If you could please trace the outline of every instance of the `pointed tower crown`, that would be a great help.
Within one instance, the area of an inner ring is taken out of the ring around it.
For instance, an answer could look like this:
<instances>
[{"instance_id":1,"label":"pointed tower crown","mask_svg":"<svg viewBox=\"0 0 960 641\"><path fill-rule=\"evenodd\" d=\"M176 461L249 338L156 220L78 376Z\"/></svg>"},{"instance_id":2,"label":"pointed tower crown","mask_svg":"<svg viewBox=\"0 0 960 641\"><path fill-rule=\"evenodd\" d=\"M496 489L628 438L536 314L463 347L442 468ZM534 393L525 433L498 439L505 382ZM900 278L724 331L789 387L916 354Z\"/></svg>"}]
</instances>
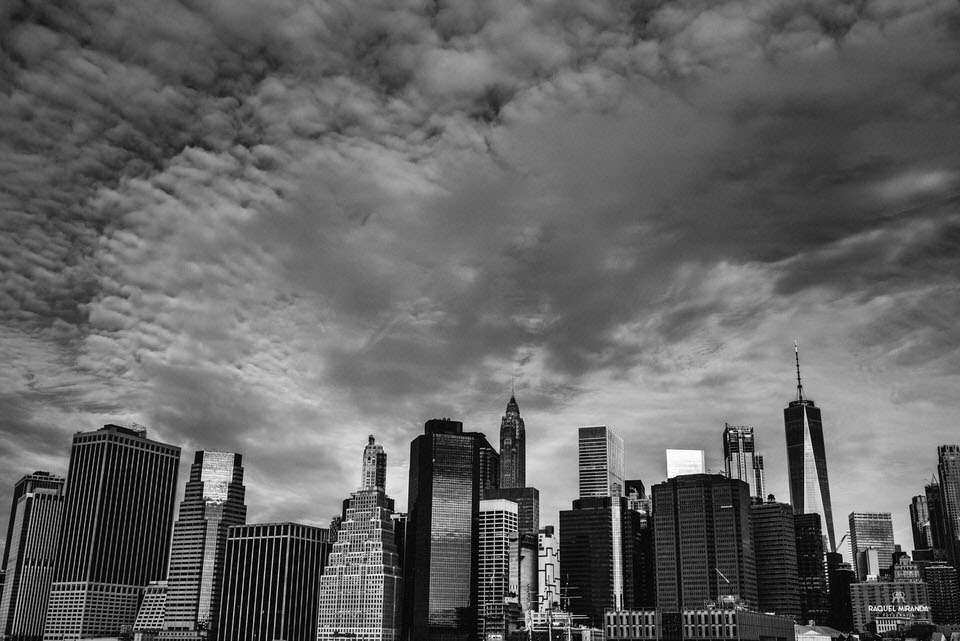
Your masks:
<instances>
[{"instance_id":1,"label":"pointed tower crown","mask_svg":"<svg viewBox=\"0 0 960 641\"><path fill-rule=\"evenodd\" d=\"M519 409L518 404L513 394L512 393L506 408L506 414L509 415L513 414L515 415L519 415Z\"/></svg>"}]
</instances>

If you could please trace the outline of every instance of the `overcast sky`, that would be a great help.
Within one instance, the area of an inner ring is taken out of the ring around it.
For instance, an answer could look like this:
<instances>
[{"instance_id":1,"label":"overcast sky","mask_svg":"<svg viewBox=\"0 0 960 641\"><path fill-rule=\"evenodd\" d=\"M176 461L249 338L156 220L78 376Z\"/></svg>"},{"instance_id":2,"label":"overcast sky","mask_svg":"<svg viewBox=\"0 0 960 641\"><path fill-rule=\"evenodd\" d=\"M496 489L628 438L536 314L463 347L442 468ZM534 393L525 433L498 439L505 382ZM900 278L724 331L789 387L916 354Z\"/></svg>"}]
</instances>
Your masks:
<instances>
[{"instance_id":1,"label":"overcast sky","mask_svg":"<svg viewBox=\"0 0 960 641\"><path fill-rule=\"evenodd\" d=\"M541 522L554 524L576 495L577 426L607 424L625 438L628 476L652 485L665 477L665 448L703 448L713 471L721 471L723 424L754 425L771 492L788 501L782 409L796 394L793 342L799 340L805 391L822 409L838 539L850 510L892 511L898 542L912 550L907 504L936 469L936 445L960 442L960 10L955 0L756 0L735 2L632 0L81 0L67 3L12 0L0 3L0 508L5 524L13 482L35 468L65 474L72 433L114 422L141 422L154 438L184 448L181 486L195 449L224 449L244 454L249 519L326 524L360 482L361 450L372 433L389 453L388 492L405 508L409 444L430 417L454 417L494 442L513 385L527 428L528 482L541 490Z\"/></svg>"}]
</instances>

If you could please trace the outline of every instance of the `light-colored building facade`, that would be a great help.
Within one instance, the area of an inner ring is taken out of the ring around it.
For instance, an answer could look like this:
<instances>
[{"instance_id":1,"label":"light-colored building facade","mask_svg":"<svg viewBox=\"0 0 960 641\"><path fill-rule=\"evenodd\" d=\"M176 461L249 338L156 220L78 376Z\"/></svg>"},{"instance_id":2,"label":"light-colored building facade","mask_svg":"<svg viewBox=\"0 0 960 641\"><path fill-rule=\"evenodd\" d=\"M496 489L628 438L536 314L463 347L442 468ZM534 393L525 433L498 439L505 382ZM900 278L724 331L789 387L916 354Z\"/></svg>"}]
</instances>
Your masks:
<instances>
[{"instance_id":1,"label":"light-colored building facade","mask_svg":"<svg viewBox=\"0 0 960 641\"><path fill-rule=\"evenodd\" d=\"M223 565L228 527L245 523L246 518L245 493L241 455L227 452L200 451L196 454L174 529L170 558L165 607L165 619L159 639L199 640L215 633L222 583Z\"/></svg>"},{"instance_id":2,"label":"light-colored building facade","mask_svg":"<svg viewBox=\"0 0 960 641\"><path fill-rule=\"evenodd\" d=\"M352 494L326 566L320 580L317 637L318 641L349 638L359 641L393 641L399 638L402 577L394 527L399 523L393 517L393 502L385 494L386 453L371 437L364 451L360 490Z\"/></svg>"},{"instance_id":3,"label":"light-colored building facade","mask_svg":"<svg viewBox=\"0 0 960 641\"><path fill-rule=\"evenodd\" d=\"M518 505L508 499L481 500L479 512L478 605L478 623L477 627L479 638L485 640L506 639L519 614L518 590L511 585L513 577L519 575L519 567L514 567L519 555L514 554L514 548L519 553L518 528Z\"/></svg>"},{"instance_id":4,"label":"light-colored building facade","mask_svg":"<svg viewBox=\"0 0 960 641\"><path fill-rule=\"evenodd\" d=\"M39 471L20 479L15 486L6 546L4 553L5 580L0 591L0 639L37 639L42 636L62 516L64 478Z\"/></svg>"},{"instance_id":5,"label":"light-colored building facade","mask_svg":"<svg viewBox=\"0 0 960 641\"><path fill-rule=\"evenodd\" d=\"M581 498L591 497L622 496L624 492L624 446L622 437L607 426L579 427L578 439L579 461L579 492Z\"/></svg>"},{"instance_id":6,"label":"light-colored building facade","mask_svg":"<svg viewBox=\"0 0 960 641\"><path fill-rule=\"evenodd\" d=\"M604 633L606 641L657 641L670 638L675 639L707 641L795 641L794 619L788 617L735 608L705 608L701 609L686 609L679 613L665 613L655 610L632 610L608 611L605 615Z\"/></svg>"},{"instance_id":7,"label":"light-colored building facade","mask_svg":"<svg viewBox=\"0 0 960 641\"><path fill-rule=\"evenodd\" d=\"M927 622L931 619L927 586L921 582L899 582L871 581L852 584L850 588L854 628L862 632L867 631L874 620L881 617L888 619L893 618L915 622Z\"/></svg>"},{"instance_id":8,"label":"light-colored building facade","mask_svg":"<svg viewBox=\"0 0 960 641\"><path fill-rule=\"evenodd\" d=\"M666 449L666 472L667 480L681 475L702 474L706 473L705 455L703 450L675 449Z\"/></svg>"},{"instance_id":9,"label":"light-colored building facade","mask_svg":"<svg viewBox=\"0 0 960 641\"><path fill-rule=\"evenodd\" d=\"M538 600L539 604L538 611L542 612L551 609L560 608L560 569L559 540L555 535L555 530L553 525L542 527L538 534L538 571L539 595Z\"/></svg>"},{"instance_id":10,"label":"light-colored building facade","mask_svg":"<svg viewBox=\"0 0 960 641\"><path fill-rule=\"evenodd\" d=\"M168 581L153 581L145 588L143 598L133 627L134 641L153 641L158 638L163 627L166 611Z\"/></svg>"}]
</instances>

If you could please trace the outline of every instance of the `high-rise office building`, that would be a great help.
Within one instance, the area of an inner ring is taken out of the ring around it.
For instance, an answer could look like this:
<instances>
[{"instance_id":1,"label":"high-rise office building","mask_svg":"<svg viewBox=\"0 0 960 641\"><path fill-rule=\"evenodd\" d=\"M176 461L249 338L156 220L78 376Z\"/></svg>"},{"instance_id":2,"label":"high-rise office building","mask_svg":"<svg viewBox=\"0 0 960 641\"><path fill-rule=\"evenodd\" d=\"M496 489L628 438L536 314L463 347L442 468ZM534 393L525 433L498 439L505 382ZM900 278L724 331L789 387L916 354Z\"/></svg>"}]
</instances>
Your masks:
<instances>
[{"instance_id":1,"label":"high-rise office building","mask_svg":"<svg viewBox=\"0 0 960 641\"><path fill-rule=\"evenodd\" d=\"M797 374L797 399L790 402L784 412L787 451L790 498L796 514L816 513L821 515L826 532L829 551L835 551L836 546L821 414L812 399L804 398L800 375L798 350L795 345Z\"/></svg>"},{"instance_id":2,"label":"high-rise office building","mask_svg":"<svg viewBox=\"0 0 960 641\"><path fill-rule=\"evenodd\" d=\"M498 456L482 433L464 432L461 422L444 419L433 419L426 422L425 432L412 441L409 470L408 512L404 567L404 604L402 620L402 638L420 641L471 641L475 638L477 621L478 541L479 505L483 489L497 486L499 478Z\"/></svg>"},{"instance_id":3,"label":"high-rise office building","mask_svg":"<svg viewBox=\"0 0 960 641\"><path fill-rule=\"evenodd\" d=\"M681 475L702 474L706 474L705 454L703 450L671 449L666 449L666 472L667 480Z\"/></svg>"},{"instance_id":4,"label":"high-rise office building","mask_svg":"<svg viewBox=\"0 0 960 641\"><path fill-rule=\"evenodd\" d=\"M539 594L538 599L540 612L560 607L560 573L559 542L555 535L555 528L550 524L540 529L538 535L538 582Z\"/></svg>"},{"instance_id":5,"label":"high-rise office building","mask_svg":"<svg viewBox=\"0 0 960 641\"><path fill-rule=\"evenodd\" d=\"M828 601L828 583L824 563L825 558L829 553L825 551L821 516L815 513L803 514L795 514L794 519L799 594L800 598L801 621L806 622L812 620L819 624L824 624L829 616L830 605ZM832 594L832 584L829 593Z\"/></svg>"},{"instance_id":6,"label":"high-rise office building","mask_svg":"<svg viewBox=\"0 0 960 641\"><path fill-rule=\"evenodd\" d=\"M771 500L764 503L754 503L750 509L753 521L756 564L758 603L760 611L795 617L800 614L800 607L796 536L792 506Z\"/></svg>"},{"instance_id":7,"label":"high-rise office building","mask_svg":"<svg viewBox=\"0 0 960 641\"><path fill-rule=\"evenodd\" d=\"M512 393L501 421L500 434L500 477L499 488L521 488L526 486L525 465L525 444L526 438L524 420L520 417L519 408L515 397Z\"/></svg>"},{"instance_id":8,"label":"high-rise office building","mask_svg":"<svg viewBox=\"0 0 960 641\"><path fill-rule=\"evenodd\" d=\"M376 443L373 435L368 436L368 443L363 452L363 460L361 474L361 490L367 490L379 488L385 490L387 462L387 456L382 446Z\"/></svg>"},{"instance_id":9,"label":"high-rise office building","mask_svg":"<svg viewBox=\"0 0 960 641\"><path fill-rule=\"evenodd\" d=\"M934 624L941 624L960 623L960 585L957 571L954 567L943 564L932 564L925 567L922 572L923 580L927 584L931 619Z\"/></svg>"},{"instance_id":10,"label":"high-rise office building","mask_svg":"<svg viewBox=\"0 0 960 641\"><path fill-rule=\"evenodd\" d=\"M242 455L234 453L211 451L197 451L179 508L179 517L174 526L168 573L165 607L165 619L161 639L199 640L215 635L222 581L224 558L228 528L246 522L245 488L243 482Z\"/></svg>"},{"instance_id":11,"label":"high-rise office building","mask_svg":"<svg viewBox=\"0 0 960 641\"><path fill-rule=\"evenodd\" d=\"M560 526L561 585L564 592L563 599L569 598L569 611L576 616L586 617L585 621L596 628L602 625L604 609L638 608L639 581L643 578L634 572L640 562L639 555L641 515L627 507L627 499L621 496L601 497L582 497L572 502L572 509L560 511Z\"/></svg>"},{"instance_id":12,"label":"high-rise office building","mask_svg":"<svg viewBox=\"0 0 960 641\"><path fill-rule=\"evenodd\" d=\"M925 494L912 497L909 509L914 546L914 550L925 550L933 547L932 534L930 525L929 508Z\"/></svg>"},{"instance_id":13,"label":"high-rise office building","mask_svg":"<svg viewBox=\"0 0 960 641\"><path fill-rule=\"evenodd\" d=\"M495 634L506 640L511 631L515 630L520 617L520 606L517 593L510 590L511 576L518 569L511 566L515 556L511 548L518 546L518 512L516 503L503 499L481 500L479 511L478 608L477 638L485 639Z\"/></svg>"},{"instance_id":14,"label":"high-rise office building","mask_svg":"<svg viewBox=\"0 0 960 641\"><path fill-rule=\"evenodd\" d=\"M925 485L925 496L928 508L929 528L929 535L931 542L931 547L934 551L934 556L942 560L948 559L948 542L949 538L948 527L948 522L945 510L943 497L938 479L934 475L929 483Z\"/></svg>"},{"instance_id":15,"label":"high-rise office building","mask_svg":"<svg viewBox=\"0 0 960 641\"><path fill-rule=\"evenodd\" d=\"M764 498L765 485L762 456L756 455L754 428L746 426L733 426L725 423L723 442L725 472L728 477L743 480L748 483L752 497Z\"/></svg>"},{"instance_id":16,"label":"high-rise office building","mask_svg":"<svg viewBox=\"0 0 960 641\"><path fill-rule=\"evenodd\" d=\"M63 478L43 471L37 471L20 479L14 486L13 500L4 555L5 580L0 588L0 638L21 641L37 641L42 638L43 628L57 548L63 508Z\"/></svg>"},{"instance_id":17,"label":"high-rise office building","mask_svg":"<svg viewBox=\"0 0 960 641\"><path fill-rule=\"evenodd\" d=\"M942 502L942 512L945 518L945 528L948 538L945 546L948 554L955 567L960 566L960 445L940 445L938 449L938 468L940 491Z\"/></svg>"},{"instance_id":18,"label":"high-rise office building","mask_svg":"<svg viewBox=\"0 0 960 641\"><path fill-rule=\"evenodd\" d=\"M752 608L757 606L757 587L756 562L750 512L749 486L743 481L712 474L678 476L652 487L655 540L658 609L667 612L679 612L685 609L700 607L706 602L736 602Z\"/></svg>"},{"instance_id":19,"label":"high-rise office building","mask_svg":"<svg viewBox=\"0 0 960 641\"><path fill-rule=\"evenodd\" d=\"M857 573L859 580L878 579L879 573L875 575L871 571L875 569L886 574L892 565L895 546L893 535L892 518L890 512L851 512L849 516L850 536L853 560L852 564ZM867 563L867 552L870 548L876 550L878 567L868 570Z\"/></svg>"},{"instance_id":20,"label":"high-rise office building","mask_svg":"<svg viewBox=\"0 0 960 641\"><path fill-rule=\"evenodd\" d=\"M622 437L607 426L579 427L578 441L579 457L579 490L581 498L611 496L622 496L624 487L624 447Z\"/></svg>"},{"instance_id":21,"label":"high-rise office building","mask_svg":"<svg viewBox=\"0 0 960 641\"><path fill-rule=\"evenodd\" d=\"M228 529L223 585L218 626L218 641L250 641L254 640L317 641L318 594L320 578L330 552L329 533L327 529L292 523L267 523L234 526Z\"/></svg>"},{"instance_id":22,"label":"high-rise office building","mask_svg":"<svg viewBox=\"0 0 960 641\"><path fill-rule=\"evenodd\" d=\"M180 448L147 439L145 428L107 425L99 430L74 434L64 495L64 514L56 565L44 630L44 640L50 641L115 636L134 624L142 591L150 582L165 579L171 534Z\"/></svg>"},{"instance_id":23,"label":"high-rise office building","mask_svg":"<svg viewBox=\"0 0 960 641\"><path fill-rule=\"evenodd\" d=\"M844 562L841 553L826 553L829 582L829 606L826 621L827 625L843 632L849 632L853 630L853 618L850 586L856 582L855 572L848 563ZM816 525L819 527L819 518Z\"/></svg>"},{"instance_id":24,"label":"high-rise office building","mask_svg":"<svg viewBox=\"0 0 960 641\"><path fill-rule=\"evenodd\" d=\"M399 635L402 576L394 531L393 502L385 493L386 454L371 438L364 452L361 488L351 496L335 542L320 581L319 609L317 639L323 641L348 638L360 641L395 641ZM382 475L367 473L373 464L385 471ZM377 448L375 457L370 455L372 446Z\"/></svg>"}]
</instances>

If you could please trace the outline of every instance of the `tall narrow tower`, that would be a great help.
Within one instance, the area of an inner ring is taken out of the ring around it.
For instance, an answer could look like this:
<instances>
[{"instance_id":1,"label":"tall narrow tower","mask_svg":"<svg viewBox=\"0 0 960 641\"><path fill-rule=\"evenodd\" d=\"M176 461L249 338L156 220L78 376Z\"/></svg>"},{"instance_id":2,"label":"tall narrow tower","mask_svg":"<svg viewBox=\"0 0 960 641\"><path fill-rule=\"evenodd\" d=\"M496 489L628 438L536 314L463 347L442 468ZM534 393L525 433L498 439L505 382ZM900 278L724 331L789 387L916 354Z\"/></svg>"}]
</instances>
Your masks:
<instances>
[{"instance_id":1,"label":"tall narrow tower","mask_svg":"<svg viewBox=\"0 0 960 641\"><path fill-rule=\"evenodd\" d=\"M223 567L228 527L244 524L246 519L245 492L243 477L242 456L233 452L197 451L179 510L179 518L175 524L171 551L164 625L159 639L193 640L215 635L222 585Z\"/></svg>"},{"instance_id":2,"label":"tall narrow tower","mask_svg":"<svg viewBox=\"0 0 960 641\"><path fill-rule=\"evenodd\" d=\"M579 457L579 482L580 498L624 496L624 447L622 437L607 426L579 427L578 441Z\"/></svg>"},{"instance_id":3,"label":"tall narrow tower","mask_svg":"<svg viewBox=\"0 0 960 641\"><path fill-rule=\"evenodd\" d=\"M499 457L482 433L464 432L462 422L445 419L432 419L426 423L424 433L412 441L409 468L408 517L405 543L404 580L403 638L421 641L471 641L476 638L477 615L479 537L479 513L481 493L486 487L495 487L499 479Z\"/></svg>"},{"instance_id":4,"label":"tall narrow tower","mask_svg":"<svg viewBox=\"0 0 960 641\"><path fill-rule=\"evenodd\" d=\"M941 502L941 512L943 516L946 538L945 545L947 552L955 567L960 565L960 445L944 445L938 446L938 467Z\"/></svg>"},{"instance_id":5,"label":"tall narrow tower","mask_svg":"<svg viewBox=\"0 0 960 641\"><path fill-rule=\"evenodd\" d=\"M387 456L382 445L376 444L374 436L370 435L368 438L368 445L364 448L363 457L361 485L361 490L372 490L378 488L385 491Z\"/></svg>"},{"instance_id":6,"label":"tall narrow tower","mask_svg":"<svg viewBox=\"0 0 960 641\"><path fill-rule=\"evenodd\" d=\"M797 380L797 398L789 403L784 412L790 495L795 514L815 513L820 515L825 527L829 551L835 551L836 546L820 408L816 407L812 399L804 398L800 374L798 346L795 345Z\"/></svg>"},{"instance_id":7,"label":"tall narrow tower","mask_svg":"<svg viewBox=\"0 0 960 641\"><path fill-rule=\"evenodd\" d=\"M525 427L524 422L520 415L518 405L514 395L512 394L507 405L506 411L501 421L500 434L500 488L521 488L526 486L525 467Z\"/></svg>"},{"instance_id":8,"label":"tall narrow tower","mask_svg":"<svg viewBox=\"0 0 960 641\"><path fill-rule=\"evenodd\" d=\"M750 496L764 498L763 457L756 454L754 428L747 426L733 426L725 423L723 440L726 476L746 481L750 487Z\"/></svg>"},{"instance_id":9,"label":"tall narrow tower","mask_svg":"<svg viewBox=\"0 0 960 641\"><path fill-rule=\"evenodd\" d=\"M6 546L4 551L6 575L0 595L0 639L41 639L56 554L63 507L63 478L46 472L38 471L22 478L15 486Z\"/></svg>"}]
</instances>

